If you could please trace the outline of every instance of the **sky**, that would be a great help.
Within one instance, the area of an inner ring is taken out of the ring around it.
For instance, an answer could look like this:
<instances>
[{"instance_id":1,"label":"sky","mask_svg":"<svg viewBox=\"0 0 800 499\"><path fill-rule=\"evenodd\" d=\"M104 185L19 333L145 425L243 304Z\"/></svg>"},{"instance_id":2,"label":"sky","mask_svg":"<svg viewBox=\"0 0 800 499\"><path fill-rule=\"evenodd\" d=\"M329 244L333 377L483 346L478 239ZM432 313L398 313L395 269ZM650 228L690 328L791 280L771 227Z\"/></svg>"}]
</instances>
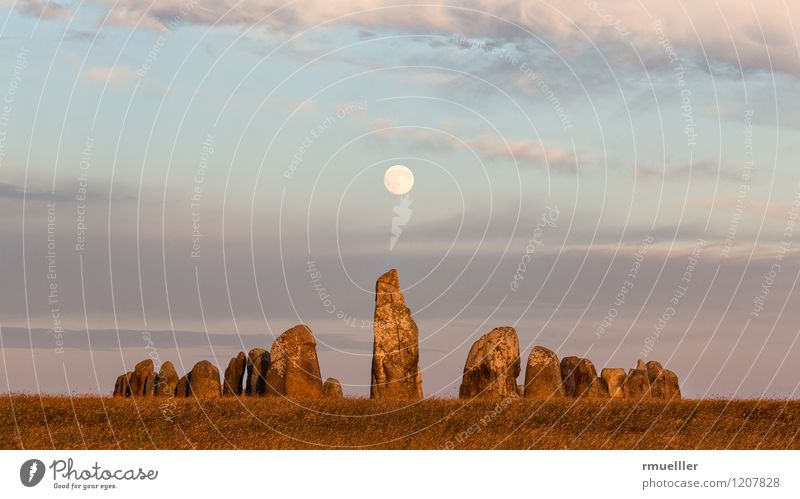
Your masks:
<instances>
[{"instance_id":1,"label":"sky","mask_svg":"<svg viewBox=\"0 0 800 499\"><path fill-rule=\"evenodd\" d=\"M117 376L145 358L173 362L181 375L203 358L223 368L241 350L270 346L275 336L301 322L315 332L323 377L337 377L351 396L369 392L375 279L395 267L420 332L420 364L426 397L455 397L471 343L496 326L514 326L519 336L523 366L534 344L592 359L596 367L633 367L638 359L657 360L678 374L685 397L797 397L800 386L798 219L800 215L800 6L787 0L705 2L619 1L326 1L94 0L63 2L1 0L0 10L0 391L109 394ZM384 171L397 163L413 171L415 186L405 198L384 189Z\"/></svg>"}]
</instances>

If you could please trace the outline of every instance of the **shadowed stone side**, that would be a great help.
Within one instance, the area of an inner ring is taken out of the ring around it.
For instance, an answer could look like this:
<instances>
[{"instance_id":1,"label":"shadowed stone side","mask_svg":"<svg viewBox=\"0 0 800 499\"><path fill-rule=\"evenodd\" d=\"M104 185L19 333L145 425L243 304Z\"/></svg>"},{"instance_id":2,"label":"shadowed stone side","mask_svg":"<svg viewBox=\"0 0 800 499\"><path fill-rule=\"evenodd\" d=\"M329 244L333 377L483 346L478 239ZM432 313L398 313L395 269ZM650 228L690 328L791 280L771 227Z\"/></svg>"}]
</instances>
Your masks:
<instances>
[{"instance_id":1,"label":"shadowed stone side","mask_svg":"<svg viewBox=\"0 0 800 499\"><path fill-rule=\"evenodd\" d=\"M406 303L400 288L399 278L396 270L392 269L377 279L376 288L374 323L374 338L370 398L376 398L417 400L423 398L421 374L418 364L419 357L418 342L418 328Z\"/></svg>"},{"instance_id":2,"label":"shadowed stone side","mask_svg":"<svg viewBox=\"0 0 800 499\"><path fill-rule=\"evenodd\" d=\"M518 337L513 327L499 327L486 334L473 344L466 361L459 393L460 398L467 399L478 397L518 397L516 378L520 373L520 358Z\"/></svg>"},{"instance_id":3,"label":"shadowed stone side","mask_svg":"<svg viewBox=\"0 0 800 499\"><path fill-rule=\"evenodd\" d=\"M270 365L271 361L269 352L260 348L253 348L248 352L247 361L247 372L245 393L251 396L258 395L262 396L266 394L266 378Z\"/></svg>"},{"instance_id":4,"label":"shadowed stone side","mask_svg":"<svg viewBox=\"0 0 800 499\"><path fill-rule=\"evenodd\" d=\"M237 356L233 358L231 358L224 374L223 396L238 396L242 395L242 384L245 373L247 360L246 356L244 352L239 352Z\"/></svg>"},{"instance_id":5,"label":"shadowed stone side","mask_svg":"<svg viewBox=\"0 0 800 499\"><path fill-rule=\"evenodd\" d=\"M181 377L176 386L175 393L175 397L186 397L190 396L189 384L188 379L189 375L187 374Z\"/></svg>"},{"instance_id":6,"label":"shadowed stone side","mask_svg":"<svg viewBox=\"0 0 800 499\"><path fill-rule=\"evenodd\" d=\"M130 378L133 373L132 371L121 375L119 375L115 383L115 386L113 394L114 397L130 397Z\"/></svg>"}]
</instances>

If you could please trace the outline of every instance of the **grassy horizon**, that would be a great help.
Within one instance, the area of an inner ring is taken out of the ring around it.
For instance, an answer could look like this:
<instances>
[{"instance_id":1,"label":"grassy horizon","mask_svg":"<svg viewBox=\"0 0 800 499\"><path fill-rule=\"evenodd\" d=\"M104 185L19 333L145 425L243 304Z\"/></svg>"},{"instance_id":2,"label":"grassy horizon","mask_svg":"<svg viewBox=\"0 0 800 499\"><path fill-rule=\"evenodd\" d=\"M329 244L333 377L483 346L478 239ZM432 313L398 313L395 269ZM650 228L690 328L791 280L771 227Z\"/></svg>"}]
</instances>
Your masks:
<instances>
[{"instance_id":1,"label":"grassy horizon","mask_svg":"<svg viewBox=\"0 0 800 499\"><path fill-rule=\"evenodd\" d=\"M0 398L0 449L322 449L339 448L418 449L800 449L800 400L710 400L652 401L639 404L615 400L572 400L533 401L521 399L465 401L450 399L428 399L412 404L396 401L377 401L364 398L293 401L271 398L224 398L201 401L193 399L118 399L96 396L45 396L13 394Z\"/></svg>"}]
</instances>

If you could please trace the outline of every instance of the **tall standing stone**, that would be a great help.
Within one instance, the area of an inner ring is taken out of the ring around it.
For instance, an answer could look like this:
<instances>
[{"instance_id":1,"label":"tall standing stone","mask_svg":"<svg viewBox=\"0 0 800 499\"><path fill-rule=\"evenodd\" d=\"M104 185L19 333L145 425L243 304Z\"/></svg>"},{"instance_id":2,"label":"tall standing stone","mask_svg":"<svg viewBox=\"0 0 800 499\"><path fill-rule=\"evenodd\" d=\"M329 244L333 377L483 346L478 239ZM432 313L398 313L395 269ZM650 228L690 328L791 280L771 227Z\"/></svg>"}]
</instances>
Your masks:
<instances>
[{"instance_id":1,"label":"tall standing stone","mask_svg":"<svg viewBox=\"0 0 800 499\"><path fill-rule=\"evenodd\" d=\"M624 388L623 387L626 376L625 370L621 368L604 368L601 372L601 376L606 382L608 388L609 394L611 398L625 398Z\"/></svg>"},{"instance_id":2,"label":"tall standing stone","mask_svg":"<svg viewBox=\"0 0 800 499\"><path fill-rule=\"evenodd\" d=\"M406 303L400 285L397 271L393 269L379 277L376 284L374 323L374 340L370 398L401 399L417 400L423 397L421 374L418 364L419 359L418 328Z\"/></svg>"},{"instance_id":3,"label":"tall standing stone","mask_svg":"<svg viewBox=\"0 0 800 499\"><path fill-rule=\"evenodd\" d=\"M251 396L258 395L262 396L266 394L266 381L267 373L269 369L271 361L269 352L260 348L253 348L248 352L247 361L247 372L245 393Z\"/></svg>"},{"instance_id":4,"label":"tall standing stone","mask_svg":"<svg viewBox=\"0 0 800 499\"><path fill-rule=\"evenodd\" d=\"M539 346L534 346L528 358L525 373L524 396L528 398L539 399L547 399L553 397L564 397L564 391L561 377L560 364L557 355L552 350Z\"/></svg>"},{"instance_id":5,"label":"tall standing stone","mask_svg":"<svg viewBox=\"0 0 800 499\"><path fill-rule=\"evenodd\" d=\"M271 362L267 375L267 394L272 395L278 395L293 398L318 398L322 396L322 382L316 348L316 341L310 329L305 324L297 325L281 334L273 343L270 357Z\"/></svg>"},{"instance_id":6,"label":"tall standing stone","mask_svg":"<svg viewBox=\"0 0 800 499\"><path fill-rule=\"evenodd\" d=\"M155 377L154 366L152 359L147 359L138 363L135 367L130 379L130 390L131 396L139 397L154 396Z\"/></svg>"},{"instance_id":7,"label":"tall standing stone","mask_svg":"<svg viewBox=\"0 0 800 499\"><path fill-rule=\"evenodd\" d=\"M173 396L179 379L173 364L169 361L167 361L162 364L156 379L156 396L160 397Z\"/></svg>"},{"instance_id":8,"label":"tall standing stone","mask_svg":"<svg viewBox=\"0 0 800 499\"><path fill-rule=\"evenodd\" d=\"M499 327L486 334L473 344L466 361L459 393L461 399L470 399L476 397L518 397L516 378L520 373L520 358L518 337L513 327Z\"/></svg>"},{"instance_id":9,"label":"tall standing stone","mask_svg":"<svg viewBox=\"0 0 800 499\"><path fill-rule=\"evenodd\" d=\"M242 383L246 368L247 359L244 352L239 352L237 356L233 358L231 358L224 374L223 395L226 396L238 396L242 395Z\"/></svg>"}]
</instances>

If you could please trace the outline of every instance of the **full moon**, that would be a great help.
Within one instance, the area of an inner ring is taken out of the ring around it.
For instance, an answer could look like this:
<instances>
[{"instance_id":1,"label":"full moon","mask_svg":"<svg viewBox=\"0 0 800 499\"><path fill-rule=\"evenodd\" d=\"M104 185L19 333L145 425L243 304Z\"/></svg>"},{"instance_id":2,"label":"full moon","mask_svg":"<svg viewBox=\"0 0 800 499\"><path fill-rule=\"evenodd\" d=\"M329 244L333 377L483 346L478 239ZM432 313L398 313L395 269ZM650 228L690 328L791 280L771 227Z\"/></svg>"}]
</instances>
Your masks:
<instances>
[{"instance_id":1,"label":"full moon","mask_svg":"<svg viewBox=\"0 0 800 499\"><path fill-rule=\"evenodd\" d=\"M384 184L387 190L393 194L398 195L403 195L407 193L412 189L414 182L414 177L412 171L407 167L403 165L394 165L387 169L384 176Z\"/></svg>"}]
</instances>

